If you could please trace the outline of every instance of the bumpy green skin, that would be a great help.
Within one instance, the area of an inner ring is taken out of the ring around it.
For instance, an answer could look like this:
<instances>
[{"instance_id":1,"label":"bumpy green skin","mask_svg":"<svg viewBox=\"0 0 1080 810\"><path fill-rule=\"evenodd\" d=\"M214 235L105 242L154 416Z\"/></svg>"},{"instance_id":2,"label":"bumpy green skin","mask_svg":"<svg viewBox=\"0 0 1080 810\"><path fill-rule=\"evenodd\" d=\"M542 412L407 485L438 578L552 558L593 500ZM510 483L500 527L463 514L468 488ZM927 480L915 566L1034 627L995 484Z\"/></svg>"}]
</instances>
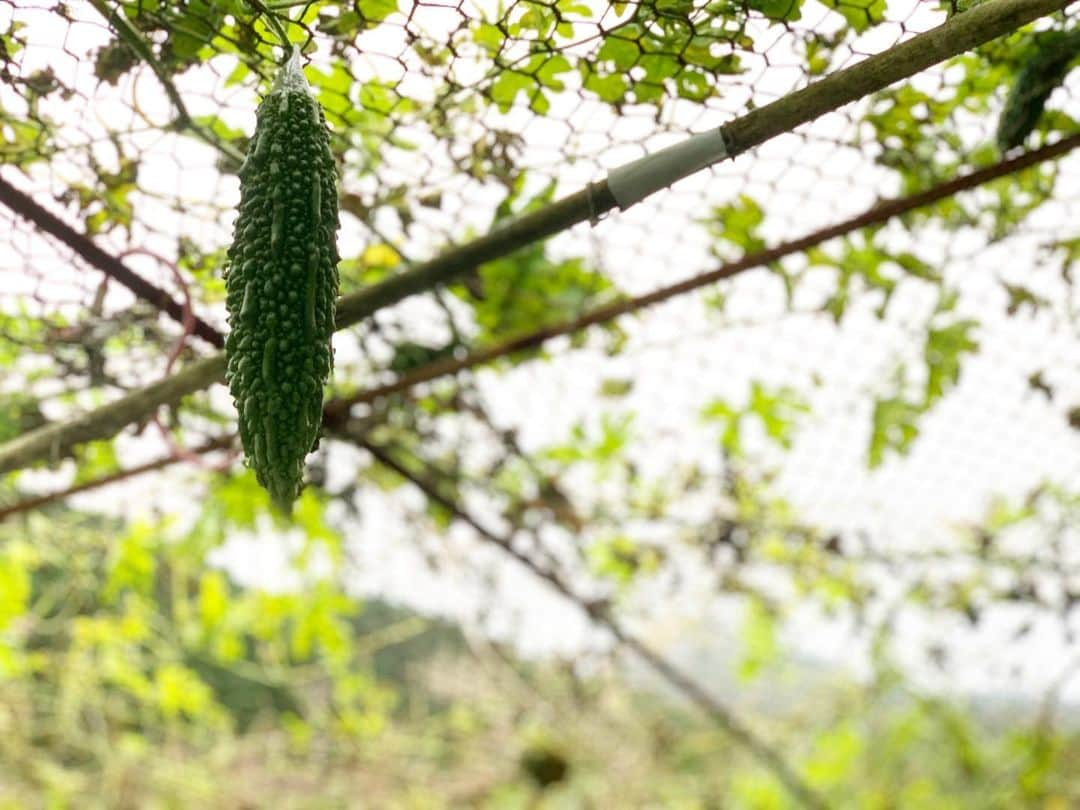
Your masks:
<instances>
[{"instance_id":1,"label":"bumpy green skin","mask_svg":"<svg viewBox=\"0 0 1080 810\"><path fill-rule=\"evenodd\" d=\"M999 121L997 140L999 147L1004 150L1019 146L1034 129L1047 101L1054 90L1063 83L1072 63L1080 54L1080 29L1067 32L1056 31L1039 34L1038 49L1018 72Z\"/></svg>"},{"instance_id":2,"label":"bumpy green skin","mask_svg":"<svg viewBox=\"0 0 1080 810\"><path fill-rule=\"evenodd\" d=\"M309 91L295 55L257 111L257 128L240 171L241 200L226 269L227 297L230 331L226 341L227 379L239 416L240 435L248 464L280 508L287 513L301 490L304 458L317 445L321 419L323 389L332 368L331 336L334 324L334 306L338 285L336 235L338 224L336 172L322 110Z\"/></svg>"}]
</instances>

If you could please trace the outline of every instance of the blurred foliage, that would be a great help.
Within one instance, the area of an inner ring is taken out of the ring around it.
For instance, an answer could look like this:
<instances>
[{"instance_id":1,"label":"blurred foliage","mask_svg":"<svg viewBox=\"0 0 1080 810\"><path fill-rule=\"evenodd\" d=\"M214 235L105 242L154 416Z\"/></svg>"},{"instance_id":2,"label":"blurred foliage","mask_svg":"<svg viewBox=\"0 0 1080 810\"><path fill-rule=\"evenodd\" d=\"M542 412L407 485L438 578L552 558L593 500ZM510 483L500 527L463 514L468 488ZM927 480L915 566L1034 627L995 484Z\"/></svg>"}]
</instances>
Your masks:
<instances>
[{"instance_id":1,"label":"blurred foliage","mask_svg":"<svg viewBox=\"0 0 1080 810\"><path fill-rule=\"evenodd\" d=\"M0 789L7 807L263 806L271 790L275 807L718 807L791 807L777 783L693 710L602 675L582 676L571 665L524 663L496 645L465 645L457 630L375 602L360 603L326 580L300 594L243 587L207 563L201 531L148 523L122 529L112 521L59 509L0 527ZM712 664L710 676L741 690L808 779L839 807L1067 808L1080 799L1073 769L1080 754L1080 735L1022 721L1016 712L988 726L963 707L914 694L887 673L864 686L780 659L776 624L767 608L752 602L742 636L746 655L734 669ZM788 701L796 707L794 720L775 711Z\"/></svg>"}]
</instances>

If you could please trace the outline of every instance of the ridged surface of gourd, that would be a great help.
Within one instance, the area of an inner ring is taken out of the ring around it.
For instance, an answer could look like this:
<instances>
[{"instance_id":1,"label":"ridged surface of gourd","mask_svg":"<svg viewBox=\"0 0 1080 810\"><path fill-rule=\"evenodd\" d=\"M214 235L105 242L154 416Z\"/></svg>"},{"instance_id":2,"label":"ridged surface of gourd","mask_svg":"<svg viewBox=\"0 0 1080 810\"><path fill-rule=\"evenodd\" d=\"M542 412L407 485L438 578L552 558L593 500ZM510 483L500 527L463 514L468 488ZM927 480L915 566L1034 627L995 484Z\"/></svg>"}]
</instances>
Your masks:
<instances>
[{"instance_id":1,"label":"ridged surface of gourd","mask_svg":"<svg viewBox=\"0 0 1080 810\"><path fill-rule=\"evenodd\" d=\"M288 513L301 488L305 456L316 446L321 422L323 388L332 368L331 336L334 324L334 304L338 285L336 235L338 224L336 172L323 113L302 75L296 50L257 112L257 127L240 170L241 201L227 260L226 279L230 332L226 340L227 379L239 416L239 431L247 462L278 506Z\"/></svg>"},{"instance_id":2,"label":"ridged surface of gourd","mask_svg":"<svg viewBox=\"0 0 1080 810\"><path fill-rule=\"evenodd\" d=\"M996 140L1001 149L1009 149L1021 145L1035 127L1052 92L1063 83L1071 64L1080 54L1080 29L1067 32L1057 31L1039 34L1036 51L1019 70L1000 117Z\"/></svg>"}]
</instances>

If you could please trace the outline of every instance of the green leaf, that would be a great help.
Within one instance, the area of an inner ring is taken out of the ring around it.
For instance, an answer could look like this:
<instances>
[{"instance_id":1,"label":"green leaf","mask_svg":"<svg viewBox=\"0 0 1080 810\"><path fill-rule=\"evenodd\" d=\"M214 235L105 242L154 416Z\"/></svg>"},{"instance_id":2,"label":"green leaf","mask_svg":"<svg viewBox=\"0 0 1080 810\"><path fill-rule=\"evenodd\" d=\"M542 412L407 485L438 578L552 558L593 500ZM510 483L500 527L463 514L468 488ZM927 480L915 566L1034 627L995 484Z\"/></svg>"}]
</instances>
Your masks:
<instances>
[{"instance_id":1,"label":"green leaf","mask_svg":"<svg viewBox=\"0 0 1080 810\"><path fill-rule=\"evenodd\" d=\"M546 116L550 110L550 101L547 95L541 91L535 91L531 97L529 106L531 111L540 116Z\"/></svg>"},{"instance_id":2,"label":"green leaf","mask_svg":"<svg viewBox=\"0 0 1080 810\"><path fill-rule=\"evenodd\" d=\"M928 378L926 386L925 406L929 407L959 381L962 355L977 351L980 344L970 335L978 326L978 322L970 319L964 319L942 328L931 329L928 333L924 351L924 356L928 370Z\"/></svg>"},{"instance_id":3,"label":"green leaf","mask_svg":"<svg viewBox=\"0 0 1080 810\"><path fill-rule=\"evenodd\" d=\"M601 396L616 398L625 396L632 391L634 384L633 378L606 378L601 383L599 392Z\"/></svg>"},{"instance_id":4,"label":"green leaf","mask_svg":"<svg viewBox=\"0 0 1080 810\"><path fill-rule=\"evenodd\" d=\"M902 454L907 452L919 432L917 421L925 409L918 405L914 405L900 398L880 399L875 402L872 419L872 431L868 454L868 464L871 469L876 468L882 464L887 450L893 450Z\"/></svg>"},{"instance_id":5,"label":"green leaf","mask_svg":"<svg viewBox=\"0 0 1080 810\"><path fill-rule=\"evenodd\" d=\"M599 436L591 436L583 422L576 423L572 429L570 441L560 445L553 446L541 452L541 457L567 464L583 462L595 464L601 473L621 458L633 435L633 414L615 414L605 413L600 415Z\"/></svg>"},{"instance_id":6,"label":"green leaf","mask_svg":"<svg viewBox=\"0 0 1080 810\"><path fill-rule=\"evenodd\" d=\"M154 685L160 710L166 718L178 718L182 716L193 718L199 717L214 705L213 693L194 671L179 664L167 663L157 669L154 676Z\"/></svg>"},{"instance_id":7,"label":"green leaf","mask_svg":"<svg viewBox=\"0 0 1080 810\"><path fill-rule=\"evenodd\" d=\"M790 448L797 420L802 415L809 412L809 408L793 389L785 386L771 391L756 380L752 381L748 404L739 410L722 400L713 400L704 407L701 413L702 420L716 422L721 425L721 444L725 451L734 457L742 455L742 425L746 416L755 416L761 423L768 437L785 448Z\"/></svg>"},{"instance_id":8,"label":"green leaf","mask_svg":"<svg viewBox=\"0 0 1080 810\"><path fill-rule=\"evenodd\" d=\"M771 393L758 382L754 381L751 386L751 393L748 410L760 419L768 436L787 450L791 447L796 421L798 417L809 412L809 407L792 388L782 387Z\"/></svg>"},{"instance_id":9,"label":"green leaf","mask_svg":"<svg viewBox=\"0 0 1080 810\"><path fill-rule=\"evenodd\" d=\"M544 59L540 67L534 74L542 86L556 90L561 90L565 88L564 83L555 77L573 69L567 58L561 55L554 56Z\"/></svg>"},{"instance_id":10,"label":"green leaf","mask_svg":"<svg viewBox=\"0 0 1080 810\"><path fill-rule=\"evenodd\" d=\"M293 515L293 522L303 530L308 544L307 548L311 548L313 544L319 544L337 558L341 553L343 546L343 537L326 520L326 501L320 498L314 489L306 488L297 500Z\"/></svg>"},{"instance_id":11,"label":"green leaf","mask_svg":"<svg viewBox=\"0 0 1080 810\"><path fill-rule=\"evenodd\" d=\"M751 680L777 659L780 650L777 635L776 619L772 612L758 599L751 599L747 604L741 634L744 651L737 670L740 679L744 681Z\"/></svg>"},{"instance_id":12,"label":"green leaf","mask_svg":"<svg viewBox=\"0 0 1080 810\"><path fill-rule=\"evenodd\" d=\"M455 294L472 305L482 340L490 340L508 337L576 316L589 307L611 299L615 291L607 277L587 266L581 258L570 258L556 263L548 257L543 244L534 244L504 258L481 266L476 274L478 280L467 286L454 287Z\"/></svg>"},{"instance_id":13,"label":"green leaf","mask_svg":"<svg viewBox=\"0 0 1080 810\"><path fill-rule=\"evenodd\" d=\"M214 505L219 509L226 520L239 527L254 528L258 515L266 512L269 507L269 498L265 490L259 486L253 471L245 470L242 474L218 478L211 491Z\"/></svg>"},{"instance_id":14,"label":"green leaf","mask_svg":"<svg viewBox=\"0 0 1080 810\"><path fill-rule=\"evenodd\" d=\"M596 542L589 546L588 556L594 570L599 576L611 579L621 586L628 586L640 575L647 575L657 570L664 559L662 552L653 546L619 535Z\"/></svg>"},{"instance_id":15,"label":"green leaf","mask_svg":"<svg viewBox=\"0 0 1080 810\"><path fill-rule=\"evenodd\" d=\"M741 455L742 448L740 426L742 413L722 400L717 399L706 405L701 412L701 416L704 420L720 422L721 428L721 444L725 451L734 457Z\"/></svg>"},{"instance_id":16,"label":"green leaf","mask_svg":"<svg viewBox=\"0 0 1080 810\"><path fill-rule=\"evenodd\" d=\"M593 9L586 3L575 0L557 0L555 7L561 15L577 15L590 20L594 14Z\"/></svg>"},{"instance_id":17,"label":"green leaf","mask_svg":"<svg viewBox=\"0 0 1080 810\"><path fill-rule=\"evenodd\" d=\"M242 83L245 78L251 73L250 68L242 61L238 61L237 65L229 74L226 78L224 84L228 88Z\"/></svg>"},{"instance_id":18,"label":"green leaf","mask_svg":"<svg viewBox=\"0 0 1080 810\"><path fill-rule=\"evenodd\" d=\"M585 76L584 85L585 89L596 94L603 101L614 104L623 101L629 88L628 82L622 75L616 74L608 76L601 76L593 72Z\"/></svg>"},{"instance_id":19,"label":"green leaf","mask_svg":"<svg viewBox=\"0 0 1080 810\"><path fill-rule=\"evenodd\" d=\"M839 12L855 32L861 33L883 21L887 9L886 0L821 0L822 4Z\"/></svg>"},{"instance_id":20,"label":"green leaf","mask_svg":"<svg viewBox=\"0 0 1080 810\"><path fill-rule=\"evenodd\" d=\"M131 591L143 595L149 595L153 587L156 568L155 552L158 542L159 527L145 522L135 522L118 542L113 552L107 580L102 594L106 600L115 601L124 591Z\"/></svg>"},{"instance_id":21,"label":"green leaf","mask_svg":"<svg viewBox=\"0 0 1080 810\"><path fill-rule=\"evenodd\" d=\"M502 30L494 25L482 21L474 30L473 35L474 40L486 50L489 54L493 56L499 52L506 40L506 37Z\"/></svg>"},{"instance_id":22,"label":"green leaf","mask_svg":"<svg viewBox=\"0 0 1080 810\"><path fill-rule=\"evenodd\" d=\"M655 7L657 11L667 15L686 17L692 10L694 6L693 0L655 0Z\"/></svg>"},{"instance_id":23,"label":"green leaf","mask_svg":"<svg viewBox=\"0 0 1080 810\"><path fill-rule=\"evenodd\" d=\"M714 90L707 78L701 73L685 69L678 75L677 80L678 93L680 97L699 102L703 101L713 94Z\"/></svg>"},{"instance_id":24,"label":"green leaf","mask_svg":"<svg viewBox=\"0 0 1080 810\"><path fill-rule=\"evenodd\" d=\"M641 56L638 63L645 71L645 78L650 82L659 85L663 80L676 76L683 68L683 64L678 58L666 53L646 53Z\"/></svg>"},{"instance_id":25,"label":"green leaf","mask_svg":"<svg viewBox=\"0 0 1080 810\"><path fill-rule=\"evenodd\" d=\"M747 4L749 8L760 12L771 20L778 21L795 21L801 19L802 0L748 0Z\"/></svg>"},{"instance_id":26,"label":"green leaf","mask_svg":"<svg viewBox=\"0 0 1080 810\"><path fill-rule=\"evenodd\" d=\"M207 130L221 140L227 142L241 140L244 136L244 131L239 128L232 127L217 115L207 115L205 116L198 116L193 118L194 123Z\"/></svg>"},{"instance_id":27,"label":"green leaf","mask_svg":"<svg viewBox=\"0 0 1080 810\"><path fill-rule=\"evenodd\" d=\"M15 553L15 549L4 549L0 556L0 631L6 630L13 620L23 615L28 608L31 591L31 583L30 572L22 555Z\"/></svg>"},{"instance_id":28,"label":"green leaf","mask_svg":"<svg viewBox=\"0 0 1080 810\"><path fill-rule=\"evenodd\" d=\"M78 450L76 454L78 465L74 483L82 483L96 479L119 470L119 462L117 458L115 444L110 440L101 440L84 444Z\"/></svg>"},{"instance_id":29,"label":"green leaf","mask_svg":"<svg viewBox=\"0 0 1080 810\"><path fill-rule=\"evenodd\" d=\"M397 0L357 0L355 5L364 19L370 24L381 22L394 13L398 11L398 4Z\"/></svg>"},{"instance_id":30,"label":"green leaf","mask_svg":"<svg viewBox=\"0 0 1080 810\"><path fill-rule=\"evenodd\" d=\"M205 571L200 578L198 596L198 611L204 630L209 633L215 630L226 617L229 610L228 582L224 574L218 571Z\"/></svg>"},{"instance_id":31,"label":"green leaf","mask_svg":"<svg viewBox=\"0 0 1080 810\"><path fill-rule=\"evenodd\" d=\"M731 202L715 207L708 218L704 220L708 233L716 240L727 243L739 250L737 255L720 249L714 251L723 258L760 251L765 247L765 240L757 234L765 218L763 209L757 201L745 194L741 195Z\"/></svg>"},{"instance_id":32,"label":"green leaf","mask_svg":"<svg viewBox=\"0 0 1080 810\"><path fill-rule=\"evenodd\" d=\"M597 63L612 62L616 71L625 71L634 66L642 55L639 46L635 41L613 35L606 38L597 53Z\"/></svg>"},{"instance_id":33,"label":"green leaf","mask_svg":"<svg viewBox=\"0 0 1080 810\"><path fill-rule=\"evenodd\" d=\"M353 83L353 78L347 66L340 60L335 60L331 65L329 73L314 67L305 68L305 76L312 85L322 91L318 94L320 102L324 107L328 105L328 99L336 104L340 104L342 98L347 100Z\"/></svg>"},{"instance_id":34,"label":"green leaf","mask_svg":"<svg viewBox=\"0 0 1080 810\"><path fill-rule=\"evenodd\" d=\"M500 74L498 79L493 83L490 89L490 96L502 112L509 112L518 94L530 92L535 85L535 79L529 75L509 70L505 70Z\"/></svg>"},{"instance_id":35,"label":"green leaf","mask_svg":"<svg viewBox=\"0 0 1080 810\"><path fill-rule=\"evenodd\" d=\"M815 740L813 752L805 767L807 775L811 782L822 787L833 787L843 783L851 776L852 771L856 766L864 748L863 736L848 722L823 731Z\"/></svg>"}]
</instances>

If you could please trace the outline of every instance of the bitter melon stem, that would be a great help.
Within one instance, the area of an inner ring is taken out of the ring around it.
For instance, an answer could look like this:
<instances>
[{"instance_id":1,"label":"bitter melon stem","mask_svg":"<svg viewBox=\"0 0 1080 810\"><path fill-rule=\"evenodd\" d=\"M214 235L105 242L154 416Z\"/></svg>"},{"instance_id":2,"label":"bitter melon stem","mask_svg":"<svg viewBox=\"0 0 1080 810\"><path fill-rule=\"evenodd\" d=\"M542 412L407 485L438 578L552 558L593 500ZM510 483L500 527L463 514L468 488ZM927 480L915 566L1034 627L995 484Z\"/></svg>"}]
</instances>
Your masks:
<instances>
[{"instance_id":1,"label":"bitter melon stem","mask_svg":"<svg viewBox=\"0 0 1080 810\"><path fill-rule=\"evenodd\" d=\"M306 92L310 92L310 86L303 73L301 61L301 53L299 47L294 44L288 59L278 72L271 92L276 92L292 90Z\"/></svg>"}]
</instances>

